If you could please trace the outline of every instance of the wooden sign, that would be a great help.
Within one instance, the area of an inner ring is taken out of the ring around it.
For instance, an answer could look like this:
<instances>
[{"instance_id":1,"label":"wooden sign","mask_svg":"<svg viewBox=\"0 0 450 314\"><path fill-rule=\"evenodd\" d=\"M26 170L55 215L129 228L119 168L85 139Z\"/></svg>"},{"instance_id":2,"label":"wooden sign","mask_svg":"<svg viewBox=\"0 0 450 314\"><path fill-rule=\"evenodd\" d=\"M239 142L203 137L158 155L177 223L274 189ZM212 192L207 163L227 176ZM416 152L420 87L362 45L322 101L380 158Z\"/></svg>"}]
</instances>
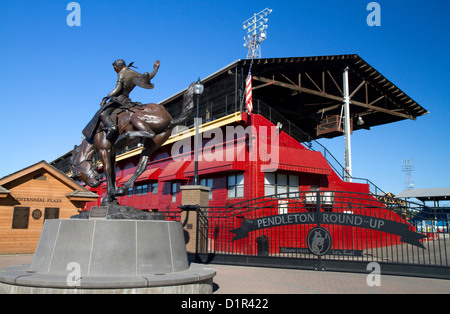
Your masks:
<instances>
[{"instance_id":1,"label":"wooden sign","mask_svg":"<svg viewBox=\"0 0 450 314\"><path fill-rule=\"evenodd\" d=\"M15 207L14 210L13 214L12 229L28 229L29 220L30 212L30 208L28 207Z\"/></svg>"}]
</instances>

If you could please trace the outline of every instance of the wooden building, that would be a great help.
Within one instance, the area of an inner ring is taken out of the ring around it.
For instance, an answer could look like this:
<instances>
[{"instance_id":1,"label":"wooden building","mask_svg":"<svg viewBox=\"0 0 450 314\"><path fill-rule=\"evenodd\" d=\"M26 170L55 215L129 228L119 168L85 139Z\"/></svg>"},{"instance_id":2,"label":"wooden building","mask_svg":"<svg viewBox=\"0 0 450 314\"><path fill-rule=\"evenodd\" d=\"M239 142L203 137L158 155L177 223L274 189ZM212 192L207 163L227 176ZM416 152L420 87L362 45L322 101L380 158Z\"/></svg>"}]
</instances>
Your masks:
<instances>
[{"instance_id":1,"label":"wooden building","mask_svg":"<svg viewBox=\"0 0 450 314\"><path fill-rule=\"evenodd\" d=\"M40 236L45 219L66 219L78 213L84 206L85 202L91 202L99 196L89 191L46 162L42 161L31 166L0 179L0 254L17 254L34 253Z\"/></svg>"}]
</instances>

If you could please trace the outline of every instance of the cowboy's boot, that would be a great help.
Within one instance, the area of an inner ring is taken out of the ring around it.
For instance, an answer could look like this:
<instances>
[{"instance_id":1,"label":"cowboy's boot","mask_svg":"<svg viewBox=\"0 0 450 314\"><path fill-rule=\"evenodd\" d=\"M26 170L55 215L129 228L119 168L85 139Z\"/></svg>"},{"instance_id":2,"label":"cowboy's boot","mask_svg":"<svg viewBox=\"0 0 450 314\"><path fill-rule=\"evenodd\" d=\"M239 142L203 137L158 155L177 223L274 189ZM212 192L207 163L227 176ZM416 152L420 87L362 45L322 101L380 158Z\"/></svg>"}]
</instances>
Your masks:
<instances>
[{"instance_id":1,"label":"cowboy's boot","mask_svg":"<svg viewBox=\"0 0 450 314\"><path fill-rule=\"evenodd\" d=\"M117 127L112 120L109 115L105 112L103 112L100 116L100 118L104 125L103 130L106 131L106 139L111 142L117 135L118 131Z\"/></svg>"}]
</instances>

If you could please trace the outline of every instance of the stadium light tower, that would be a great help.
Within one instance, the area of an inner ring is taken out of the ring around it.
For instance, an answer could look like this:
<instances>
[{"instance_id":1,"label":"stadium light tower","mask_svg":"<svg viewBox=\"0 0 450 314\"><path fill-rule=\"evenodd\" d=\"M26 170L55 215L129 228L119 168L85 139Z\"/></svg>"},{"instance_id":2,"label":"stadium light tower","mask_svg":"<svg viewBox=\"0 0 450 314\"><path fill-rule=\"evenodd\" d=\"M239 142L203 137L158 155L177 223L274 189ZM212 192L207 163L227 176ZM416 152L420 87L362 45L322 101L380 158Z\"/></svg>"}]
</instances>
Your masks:
<instances>
[{"instance_id":1,"label":"stadium light tower","mask_svg":"<svg viewBox=\"0 0 450 314\"><path fill-rule=\"evenodd\" d=\"M406 160L402 160L402 171L405 172L405 190L412 190L414 189L414 185L412 177L412 172L414 169L414 165L413 167L414 160L412 159L408 159Z\"/></svg>"},{"instance_id":2,"label":"stadium light tower","mask_svg":"<svg viewBox=\"0 0 450 314\"><path fill-rule=\"evenodd\" d=\"M245 39L244 47L248 47L247 59L261 58L261 43L267 39L267 24L268 20L267 16L273 11L267 8L262 11L258 13L256 13L250 18L243 22L243 29L247 31L247 36L243 38Z\"/></svg>"}]
</instances>

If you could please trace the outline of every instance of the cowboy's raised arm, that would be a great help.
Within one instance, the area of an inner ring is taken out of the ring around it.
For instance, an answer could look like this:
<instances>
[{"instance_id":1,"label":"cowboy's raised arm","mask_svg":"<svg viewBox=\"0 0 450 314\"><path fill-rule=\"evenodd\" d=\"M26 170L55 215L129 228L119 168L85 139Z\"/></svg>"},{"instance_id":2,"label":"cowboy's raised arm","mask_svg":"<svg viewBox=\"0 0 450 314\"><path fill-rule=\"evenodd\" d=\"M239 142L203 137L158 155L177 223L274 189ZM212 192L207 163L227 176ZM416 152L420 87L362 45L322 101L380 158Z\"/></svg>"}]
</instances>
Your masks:
<instances>
[{"instance_id":1,"label":"cowboy's raised arm","mask_svg":"<svg viewBox=\"0 0 450 314\"><path fill-rule=\"evenodd\" d=\"M156 60L153 67L155 69L149 74L149 78L151 79L155 78L154 77L157 73L160 66L160 61L158 60Z\"/></svg>"}]
</instances>

